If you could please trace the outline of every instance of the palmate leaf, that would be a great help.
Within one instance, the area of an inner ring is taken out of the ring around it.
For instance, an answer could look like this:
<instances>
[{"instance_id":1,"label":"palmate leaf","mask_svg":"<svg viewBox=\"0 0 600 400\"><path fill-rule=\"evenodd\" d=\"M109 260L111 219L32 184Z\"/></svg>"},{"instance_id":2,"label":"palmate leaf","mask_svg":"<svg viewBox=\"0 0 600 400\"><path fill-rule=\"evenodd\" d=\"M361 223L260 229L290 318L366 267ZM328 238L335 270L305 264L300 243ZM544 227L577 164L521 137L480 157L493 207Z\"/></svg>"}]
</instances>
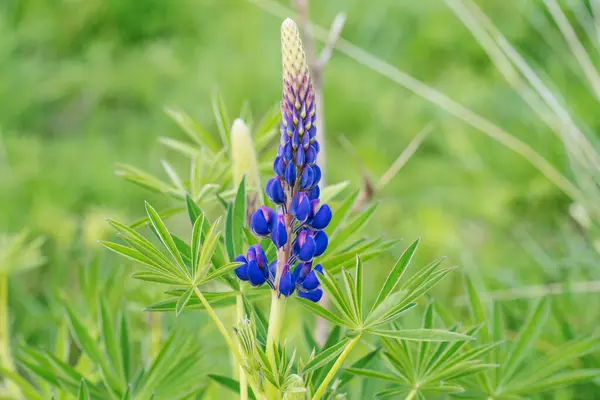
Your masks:
<instances>
[{"instance_id":1,"label":"palmate leaf","mask_svg":"<svg viewBox=\"0 0 600 400\"><path fill-rule=\"evenodd\" d=\"M321 367L337 357L343 350L345 346L349 340L348 338L344 338L332 346L326 349L307 362L302 371L304 374L309 373Z\"/></svg>"},{"instance_id":2,"label":"palmate leaf","mask_svg":"<svg viewBox=\"0 0 600 400\"><path fill-rule=\"evenodd\" d=\"M384 348L382 355L390 372L374 371L362 368L348 371L367 378L383 380L397 384L382 393L386 396L413 393L413 396L424 396L429 393L435 393L460 392L464 391L461 385L454 384L457 380L495 367L484 362L483 357L495 348L498 344L473 347L473 335L480 327L471 328L464 333L457 333L456 329L444 330L435 328L435 309L431 303L424 314L421 329L403 330L394 324L395 329L386 331L381 337L381 342ZM440 342L433 348L434 341Z\"/></svg>"},{"instance_id":3,"label":"palmate leaf","mask_svg":"<svg viewBox=\"0 0 600 400\"><path fill-rule=\"evenodd\" d=\"M406 249L390 272L373 306L375 308L389 296L394 290L400 281L406 269L410 263L419 243L420 239L418 239Z\"/></svg>"},{"instance_id":4,"label":"palmate leaf","mask_svg":"<svg viewBox=\"0 0 600 400\"><path fill-rule=\"evenodd\" d=\"M376 330L370 330L368 331L377 335L411 341L428 342L446 342L459 341L474 340L473 337L466 335L444 330L432 329L422 329L400 330L385 330L380 329Z\"/></svg>"}]
</instances>

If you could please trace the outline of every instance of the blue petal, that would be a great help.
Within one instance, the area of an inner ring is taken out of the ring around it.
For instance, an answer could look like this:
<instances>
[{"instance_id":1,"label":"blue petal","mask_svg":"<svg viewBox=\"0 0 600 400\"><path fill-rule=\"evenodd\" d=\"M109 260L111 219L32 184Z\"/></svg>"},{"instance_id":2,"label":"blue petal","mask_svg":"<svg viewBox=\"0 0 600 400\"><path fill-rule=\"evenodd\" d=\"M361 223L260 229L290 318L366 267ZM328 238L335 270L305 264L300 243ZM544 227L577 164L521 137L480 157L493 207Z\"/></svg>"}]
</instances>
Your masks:
<instances>
[{"instance_id":1,"label":"blue petal","mask_svg":"<svg viewBox=\"0 0 600 400\"><path fill-rule=\"evenodd\" d=\"M251 247L255 249L255 252L256 256L255 260L258 266L262 269L266 267L268 263L268 261L265 253L263 249L260 244L256 244Z\"/></svg>"},{"instance_id":2,"label":"blue petal","mask_svg":"<svg viewBox=\"0 0 600 400\"><path fill-rule=\"evenodd\" d=\"M298 249L297 254L298 259L305 262L312 260L314 256L316 248L316 245L314 240L311 236L307 236L305 243Z\"/></svg>"},{"instance_id":3,"label":"blue petal","mask_svg":"<svg viewBox=\"0 0 600 400\"><path fill-rule=\"evenodd\" d=\"M308 133L309 133L310 140L316 137L316 125L313 123Z\"/></svg>"},{"instance_id":4,"label":"blue petal","mask_svg":"<svg viewBox=\"0 0 600 400\"><path fill-rule=\"evenodd\" d=\"M316 244L315 257L321 256L325 251L328 245L328 239L327 234L323 231L319 231L315 233L314 238Z\"/></svg>"},{"instance_id":5,"label":"blue petal","mask_svg":"<svg viewBox=\"0 0 600 400\"><path fill-rule=\"evenodd\" d=\"M307 189L313 186L313 185L314 176L313 167L306 165L300 179L300 189L303 190Z\"/></svg>"},{"instance_id":6,"label":"blue petal","mask_svg":"<svg viewBox=\"0 0 600 400\"><path fill-rule=\"evenodd\" d=\"M308 273L308 274L302 283L302 287L308 291L316 289L319 285L320 283L314 270L313 270Z\"/></svg>"},{"instance_id":7,"label":"blue petal","mask_svg":"<svg viewBox=\"0 0 600 400\"><path fill-rule=\"evenodd\" d=\"M295 162L297 167L303 167L306 159L305 156L306 155L304 149L300 148L297 151L296 155L296 159Z\"/></svg>"},{"instance_id":8,"label":"blue petal","mask_svg":"<svg viewBox=\"0 0 600 400\"><path fill-rule=\"evenodd\" d=\"M314 229L321 230L326 228L330 222L332 217L332 212L328 204L323 204L315 215L311 222L311 225Z\"/></svg>"},{"instance_id":9,"label":"blue petal","mask_svg":"<svg viewBox=\"0 0 600 400\"><path fill-rule=\"evenodd\" d=\"M273 167L274 171L279 177L283 177L285 173L285 164L283 158L284 157L278 156L280 157L276 157L274 163Z\"/></svg>"},{"instance_id":10,"label":"blue petal","mask_svg":"<svg viewBox=\"0 0 600 400\"><path fill-rule=\"evenodd\" d=\"M321 170L319 166L315 164L312 168L313 168L314 177L313 179L312 186L313 186L317 185L320 181L322 176L322 174Z\"/></svg>"},{"instance_id":11,"label":"blue petal","mask_svg":"<svg viewBox=\"0 0 600 400\"><path fill-rule=\"evenodd\" d=\"M314 147L317 154L320 152L320 146L318 142L317 141L313 141L311 145Z\"/></svg>"},{"instance_id":12,"label":"blue petal","mask_svg":"<svg viewBox=\"0 0 600 400\"><path fill-rule=\"evenodd\" d=\"M316 303L317 302L322 298L323 292L321 288L315 290L306 292L301 291L297 294L301 297Z\"/></svg>"},{"instance_id":13,"label":"blue petal","mask_svg":"<svg viewBox=\"0 0 600 400\"><path fill-rule=\"evenodd\" d=\"M285 162L288 163L292 162L293 156L293 150L292 146L291 141L288 140L283 149L283 157Z\"/></svg>"},{"instance_id":14,"label":"blue petal","mask_svg":"<svg viewBox=\"0 0 600 400\"><path fill-rule=\"evenodd\" d=\"M313 187L308 193L309 200L315 200L319 198L320 196L320 188L317 184L317 186Z\"/></svg>"},{"instance_id":15,"label":"blue petal","mask_svg":"<svg viewBox=\"0 0 600 400\"><path fill-rule=\"evenodd\" d=\"M315 271L322 275L323 273L323 268L321 264L317 264L313 269L313 271Z\"/></svg>"},{"instance_id":16,"label":"blue petal","mask_svg":"<svg viewBox=\"0 0 600 400\"><path fill-rule=\"evenodd\" d=\"M296 170L295 165L291 162L289 162L286 168L285 175L285 179L288 184L292 186L295 184L296 178Z\"/></svg>"},{"instance_id":17,"label":"blue petal","mask_svg":"<svg viewBox=\"0 0 600 400\"><path fill-rule=\"evenodd\" d=\"M286 271L281 278L279 285L279 292L285 296L289 296L294 292L295 288L295 284L293 281L291 273L288 271Z\"/></svg>"},{"instance_id":18,"label":"blue petal","mask_svg":"<svg viewBox=\"0 0 600 400\"><path fill-rule=\"evenodd\" d=\"M310 208L310 203L305 193L301 192L296 195L292 201L291 209L291 213L297 220L301 222L305 222L309 216Z\"/></svg>"},{"instance_id":19,"label":"blue petal","mask_svg":"<svg viewBox=\"0 0 600 400\"><path fill-rule=\"evenodd\" d=\"M267 182L266 189L267 196L276 204L281 204L285 202L285 196L282 185L280 179L276 177L271 179Z\"/></svg>"},{"instance_id":20,"label":"blue petal","mask_svg":"<svg viewBox=\"0 0 600 400\"><path fill-rule=\"evenodd\" d=\"M293 149L297 149L299 147L301 140L299 133L299 127L297 127L294 132L291 139L292 147Z\"/></svg>"},{"instance_id":21,"label":"blue petal","mask_svg":"<svg viewBox=\"0 0 600 400\"><path fill-rule=\"evenodd\" d=\"M317 156L316 150L315 150L314 146L311 145L307 150L306 153L306 163L311 166L315 164Z\"/></svg>"},{"instance_id":22,"label":"blue petal","mask_svg":"<svg viewBox=\"0 0 600 400\"><path fill-rule=\"evenodd\" d=\"M253 286L259 286L263 284L266 280L265 274L264 273L259 267L256 261L250 261L247 269L250 282Z\"/></svg>"},{"instance_id":23,"label":"blue petal","mask_svg":"<svg viewBox=\"0 0 600 400\"><path fill-rule=\"evenodd\" d=\"M251 228L254 234L260 236L267 236L270 232L269 225L261 208L255 211L251 218Z\"/></svg>"},{"instance_id":24,"label":"blue petal","mask_svg":"<svg viewBox=\"0 0 600 400\"><path fill-rule=\"evenodd\" d=\"M243 281L247 281L249 280L248 271L248 264L243 264L235 269L234 271L238 278Z\"/></svg>"},{"instance_id":25,"label":"blue petal","mask_svg":"<svg viewBox=\"0 0 600 400\"><path fill-rule=\"evenodd\" d=\"M281 248L282 247L286 244L288 239L287 232L283 223L279 222L278 222L271 236L273 242L277 248Z\"/></svg>"}]
</instances>

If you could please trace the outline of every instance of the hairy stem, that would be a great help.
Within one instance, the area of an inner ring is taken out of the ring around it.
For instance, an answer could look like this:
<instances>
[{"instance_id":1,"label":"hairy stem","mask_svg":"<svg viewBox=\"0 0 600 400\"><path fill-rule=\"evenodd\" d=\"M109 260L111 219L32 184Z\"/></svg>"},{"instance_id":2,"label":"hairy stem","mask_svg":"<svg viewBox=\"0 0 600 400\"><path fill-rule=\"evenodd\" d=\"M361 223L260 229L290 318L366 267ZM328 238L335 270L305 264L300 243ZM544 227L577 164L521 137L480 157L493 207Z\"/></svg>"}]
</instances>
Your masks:
<instances>
[{"instance_id":1,"label":"hairy stem","mask_svg":"<svg viewBox=\"0 0 600 400\"><path fill-rule=\"evenodd\" d=\"M246 375L242 366L240 364L239 367L240 400L248 400L248 383ZM245 315L244 308L243 299L241 295L237 295L236 298L236 324L243 319ZM239 347L241 349L241 343Z\"/></svg>"},{"instance_id":2,"label":"hairy stem","mask_svg":"<svg viewBox=\"0 0 600 400\"><path fill-rule=\"evenodd\" d=\"M197 296L217 326L218 329L223 336L231 352L234 356L237 362L241 367L242 363L242 360L240 352L238 348L235 344L226 328L225 327L222 322L216 314L214 310L210 305L197 286L194 286L194 291ZM248 382L257 399L263 399L262 394L258 387L256 383L253 379L248 379Z\"/></svg>"},{"instance_id":3,"label":"hairy stem","mask_svg":"<svg viewBox=\"0 0 600 400\"><path fill-rule=\"evenodd\" d=\"M10 347L9 311L8 308L8 278L6 274L0 272L0 366L10 372L15 372L15 366L11 356ZM5 382L9 394L13 394L17 398L21 398L20 392L17 386L9 381Z\"/></svg>"},{"instance_id":4,"label":"hairy stem","mask_svg":"<svg viewBox=\"0 0 600 400\"><path fill-rule=\"evenodd\" d=\"M317 400L321 399L327 388L329 384L332 380L337 372L341 367L343 363L353 348L360 339L361 335L357 335L347 343L344 349L334 364L313 396L311 400Z\"/></svg>"},{"instance_id":5,"label":"hairy stem","mask_svg":"<svg viewBox=\"0 0 600 400\"><path fill-rule=\"evenodd\" d=\"M285 297L280 298L277 292L273 290L271 301L271 307L269 319L266 349L267 357L273 368L276 364L275 346L279 344L279 339L283 318L283 313ZM276 388L269 384L267 388L268 399L276 399L278 395Z\"/></svg>"}]
</instances>

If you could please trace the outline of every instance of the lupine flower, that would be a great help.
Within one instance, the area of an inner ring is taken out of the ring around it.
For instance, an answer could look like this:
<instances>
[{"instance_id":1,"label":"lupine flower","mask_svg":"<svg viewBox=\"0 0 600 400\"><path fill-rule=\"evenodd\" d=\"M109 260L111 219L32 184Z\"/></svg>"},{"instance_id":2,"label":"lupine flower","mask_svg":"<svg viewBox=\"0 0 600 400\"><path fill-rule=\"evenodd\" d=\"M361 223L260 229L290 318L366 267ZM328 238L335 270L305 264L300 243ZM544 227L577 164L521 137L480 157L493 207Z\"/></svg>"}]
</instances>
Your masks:
<instances>
[{"instance_id":1,"label":"lupine flower","mask_svg":"<svg viewBox=\"0 0 600 400\"><path fill-rule=\"evenodd\" d=\"M269 263L261 246L256 244L248 250L247 257L239 256L235 260L245 263L234 271L239 278L256 286L266 282L281 295L288 296L297 291L300 296L312 301L319 301L323 293L319 286L318 274L323 272L321 265L312 266L313 259L324 254L328 244L328 238L324 230L331 221L332 211L327 204L319 204L321 171L316 163L320 147L316 139L316 128L315 97L303 47L296 24L288 18L281 26L283 69L283 89L281 106L280 143L273 163L274 177L269 180L266 186L267 197L280 208L277 212L264 206L257 210L251 217L251 228L254 234L260 237L270 236L278 251L278 259Z\"/></svg>"}]
</instances>

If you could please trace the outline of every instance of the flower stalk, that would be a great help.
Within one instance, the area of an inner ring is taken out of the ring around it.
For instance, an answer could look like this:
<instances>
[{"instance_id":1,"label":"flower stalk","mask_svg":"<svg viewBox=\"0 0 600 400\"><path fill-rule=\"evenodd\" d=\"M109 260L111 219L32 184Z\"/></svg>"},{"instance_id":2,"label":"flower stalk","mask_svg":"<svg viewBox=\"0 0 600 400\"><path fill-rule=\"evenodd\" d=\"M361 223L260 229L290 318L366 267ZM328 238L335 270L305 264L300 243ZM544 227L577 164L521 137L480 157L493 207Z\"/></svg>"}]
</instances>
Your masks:
<instances>
[{"instance_id":1,"label":"flower stalk","mask_svg":"<svg viewBox=\"0 0 600 400\"><path fill-rule=\"evenodd\" d=\"M225 339L227 346L228 344L229 349L235 358L239 366L242 366L242 360L238 345L236 346L231 337L231 336L215 312L197 286L194 286L194 291L196 295L199 299L213 320L216 325L218 329ZM258 386L254 379L248 378L248 382L257 399L261 399L262 394L258 387Z\"/></svg>"},{"instance_id":2,"label":"flower stalk","mask_svg":"<svg viewBox=\"0 0 600 400\"><path fill-rule=\"evenodd\" d=\"M330 370L317 390L313 396L311 400L317 400L321 399L327 389L328 386L334 377L337 372L341 367L343 363L352 350L355 345L360 341L361 335L357 335L357 336L351 339L346 345L344 349Z\"/></svg>"}]
</instances>

